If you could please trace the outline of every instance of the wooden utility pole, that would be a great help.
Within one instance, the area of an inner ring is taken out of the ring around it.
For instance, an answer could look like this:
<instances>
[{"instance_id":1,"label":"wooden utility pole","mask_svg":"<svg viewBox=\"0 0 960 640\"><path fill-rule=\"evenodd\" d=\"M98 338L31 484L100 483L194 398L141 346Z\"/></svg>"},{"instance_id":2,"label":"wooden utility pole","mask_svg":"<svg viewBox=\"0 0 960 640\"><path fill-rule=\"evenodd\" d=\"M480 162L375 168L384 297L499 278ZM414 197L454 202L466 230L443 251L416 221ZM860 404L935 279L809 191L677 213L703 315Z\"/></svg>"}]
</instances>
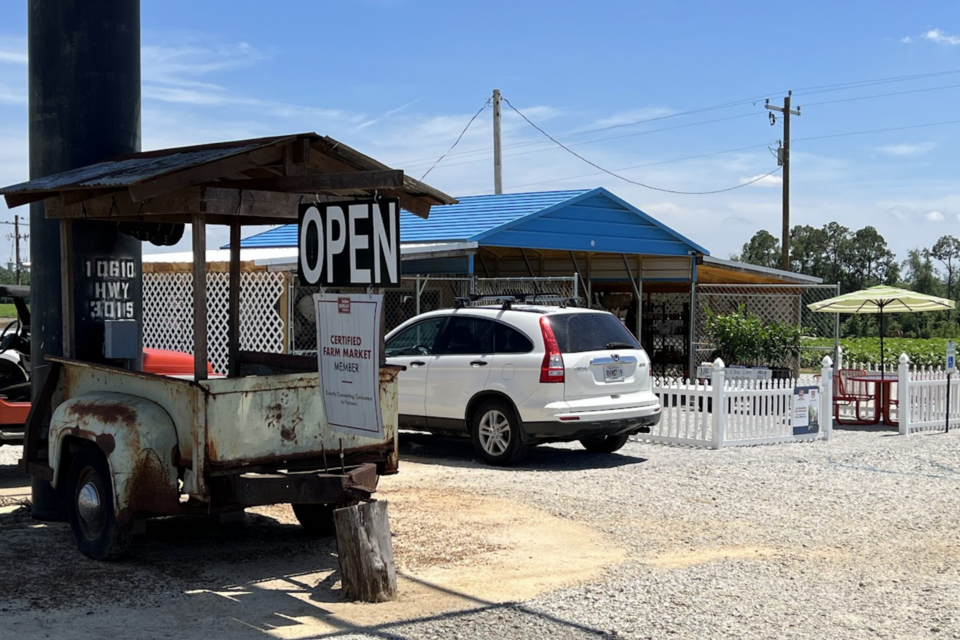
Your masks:
<instances>
[{"instance_id":1,"label":"wooden utility pole","mask_svg":"<svg viewBox=\"0 0 960 640\"><path fill-rule=\"evenodd\" d=\"M769 104L769 98L765 107L772 112L779 112L783 114L783 126L784 136L781 147L778 152L778 162L782 167L782 270L790 271L790 227L789 204L790 156L790 115L800 115L800 107L795 111L791 110L791 103L792 91L788 91L788 95L784 99L783 107L779 107ZM771 113L771 125L775 124L777 118Z\"/></svg>"},{"instance_id":2,"label":"wooden utility pole","mask_svg":"<svg viewBox=\"0 0 960 640\"><path fill-rule=\"evenodd\" d=\"M14 226L15 261L15 282L17 285L21 285L21 266L20 243L21 238L19 224L19 215L15 215Z\"/></svg>"},{"instance_id":3,"label":"wooden utility pole","mask_svg":"<svg viewBox=\"0 0 960 640\"><path fill-rule=\"evenodd\" d=\"M502 194L502 167L501 144L501 94L499 89L493 90L493 124L494 146L494 170L495 194Z\"/></svg>"}]
</instances>

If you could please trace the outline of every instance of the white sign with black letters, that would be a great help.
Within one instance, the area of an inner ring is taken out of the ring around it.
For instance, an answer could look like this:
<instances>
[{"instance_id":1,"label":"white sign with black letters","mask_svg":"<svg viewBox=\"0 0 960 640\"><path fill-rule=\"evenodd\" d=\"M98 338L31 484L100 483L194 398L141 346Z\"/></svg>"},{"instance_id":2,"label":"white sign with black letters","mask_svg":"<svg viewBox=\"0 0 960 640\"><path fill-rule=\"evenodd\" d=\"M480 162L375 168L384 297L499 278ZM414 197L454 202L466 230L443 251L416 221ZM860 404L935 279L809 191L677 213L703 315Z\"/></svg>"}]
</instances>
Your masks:
<instances>
[{"instance_id":1,"label":"white sign with black letters","mask_svg":"<svg viewBox=\"0 0 960 640\"><path fill-rule=\"evenodd\" d=\"M298 241L298 268L300 281L303 285L400 287L401 266L400 245L400 206L397 198L382 198L376 201L358 202L301 204L299 208Z\"/></svg>"},{"instance_id":2,"label":"white sign with black letters","mask_svg":"<svg viewBox=\"0 0 960 640\"><path fill-rule=\"evenodd\" d=\"M94 320L135 320L135 307L131 287L135 280L140 277L134 258L100 258L83 261L82 273L92 284L92 290L89 299L89 317Z\"/></svg>"},{"instance_id":3,"label":"white sign with black letters","mask_svg":"<svg viewBox=\"0 0 960 640\"><path fill-rule=\"evenodd\" d=\"M381 439L384 433L379 395L380 331L383 295L368 294L315 294L318 355L322 398L327 421L332 429L356 435Z\"/></svg>"}]
</instances>

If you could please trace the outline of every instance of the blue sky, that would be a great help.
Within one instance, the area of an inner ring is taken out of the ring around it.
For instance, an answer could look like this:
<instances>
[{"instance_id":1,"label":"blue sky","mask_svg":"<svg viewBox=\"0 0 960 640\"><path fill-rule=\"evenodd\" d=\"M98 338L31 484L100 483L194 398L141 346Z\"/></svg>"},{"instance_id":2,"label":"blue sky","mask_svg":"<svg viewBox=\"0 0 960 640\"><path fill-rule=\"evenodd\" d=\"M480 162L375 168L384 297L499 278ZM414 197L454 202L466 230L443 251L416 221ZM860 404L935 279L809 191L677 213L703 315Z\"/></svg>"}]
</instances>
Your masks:
<instances>
[{"instance_id":1,"label":"blue sky","mask_svg":"<svg viewBox=\"0 0 960 640\"><path fill-rule=\"evenodd\" d=\"M495 87L533 121L594 162L634 180L671 190L702 191L732 187L777 168L769 148L781 137L781 128L769 125L762 98L779 103L787 88L804 114L793 121L792 222L819 226L833 219L853 228L874 224L900 257L948 233L960 236L960 181L957 176L960 123L918 126L960 120L960 12L953 0L914 2L818 2L642 1L546 2L374 0L289 2L142 0L143 140L145 149L302 131L331 135L418 178L448 148ZM508 192L604 186L724 258L735 252L760 227L780 235L780 184L776 176L724 194L692 196L653 191L606 176L549 142L504 105L504 186ZM0 32L0 183L10 184L27 178L26 57L26 2L6 2ZM427 181L455 196L492 192L491 110L487 108ZM939 75L859 86L853 83L921 74ZM10 240L0 239L0 261L10 253ZM681 114L732 102L735 106ZM212 233L211 244L223 243L222 233ZM13 218L0 204L0 221ZM837 136L894 127L899 130Z\"/></svg>"}]
</instances>

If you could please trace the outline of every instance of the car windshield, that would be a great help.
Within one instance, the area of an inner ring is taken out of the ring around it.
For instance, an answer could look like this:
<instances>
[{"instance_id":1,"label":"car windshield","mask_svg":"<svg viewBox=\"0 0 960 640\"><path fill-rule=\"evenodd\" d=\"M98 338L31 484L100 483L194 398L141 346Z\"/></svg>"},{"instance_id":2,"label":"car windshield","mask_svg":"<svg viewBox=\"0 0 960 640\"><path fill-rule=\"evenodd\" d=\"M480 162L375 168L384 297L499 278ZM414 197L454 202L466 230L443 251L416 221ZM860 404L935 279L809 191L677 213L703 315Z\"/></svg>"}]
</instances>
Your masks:
<instances>
[{"instance_id":1,"label":"car windshield","mask_svg":"<svg viewBox=\"0 0 960 640\"><path fill-rule=\"evenodd\" d=\"M614 349L640 349L640 345L620 320L610 313L561 313L549 315L549 321L559 347L562 353L574 353Z\"/></svg>"}]
</instances>

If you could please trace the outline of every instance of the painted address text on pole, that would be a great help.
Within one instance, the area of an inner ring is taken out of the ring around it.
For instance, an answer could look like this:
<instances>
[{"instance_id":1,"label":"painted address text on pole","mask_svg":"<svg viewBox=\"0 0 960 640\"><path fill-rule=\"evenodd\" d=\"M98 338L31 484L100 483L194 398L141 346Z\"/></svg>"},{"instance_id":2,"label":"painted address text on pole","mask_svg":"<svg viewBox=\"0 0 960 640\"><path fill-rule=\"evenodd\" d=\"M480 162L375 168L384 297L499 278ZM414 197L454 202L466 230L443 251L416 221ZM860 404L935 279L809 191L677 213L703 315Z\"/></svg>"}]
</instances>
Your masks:
<instances>
[{"instance_id":1,"label":"painted address text on pole","mask_svg":"<svg viewBox=\"0 0 960 640\"><path fill-rule=\"evenodd\" d=\"M383 295L363 294L315 294L318 355L322 398L327 422L333 430L373 438L382 438L384 432L379 397L380 323Z\"/></svg>"},{"instance_id":2,"label":"painted address text on pole","mask_svg":"<svg viewBox=\"0 0 960 640\"><path fill-rule=\"evenodd\" d=\"M91 282L93 290L89 300L89 308L90 318L94 320L135 320L135 306L131 291L131 285L138 277L135 259L119 258L102 258L83 261L83 275Z\"/></svg>"}]
</instances>

